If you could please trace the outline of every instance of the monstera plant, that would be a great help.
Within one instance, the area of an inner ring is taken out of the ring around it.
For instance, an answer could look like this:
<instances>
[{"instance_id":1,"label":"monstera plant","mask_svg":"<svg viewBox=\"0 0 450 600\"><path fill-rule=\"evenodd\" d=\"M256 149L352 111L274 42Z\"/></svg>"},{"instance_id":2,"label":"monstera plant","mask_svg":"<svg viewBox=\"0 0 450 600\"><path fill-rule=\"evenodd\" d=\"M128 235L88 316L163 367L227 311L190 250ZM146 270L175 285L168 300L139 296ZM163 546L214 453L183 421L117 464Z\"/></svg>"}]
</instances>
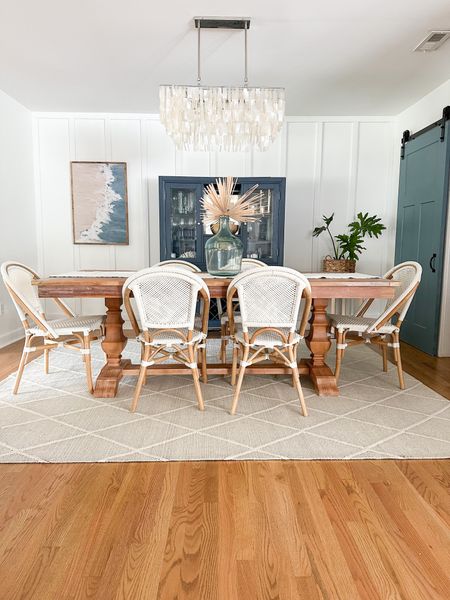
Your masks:
<instances>
[{"instance_id":1,"label":"monstera plant","mask_svg":"<svg viewBox=\"0 0 450 600\"><path fill-rule=\"evenodd\" d=\"M324 214L322 218L324 224L313 229L313 237L319 237L322 233L327 232L331 241L334 255L325 257L324 262L324 271L341 272L354 272L356 263L365 248L364 241L365 237L373 238L377 238L381 236L386 227L381 223L381 219L375 215L369 216L369 212L364 214L360 211L357 215L355 220L348 225L348 232L333 236L330 230L330 226L334 218L334 213L327 217Z\"/></svg>"}]
</instances>

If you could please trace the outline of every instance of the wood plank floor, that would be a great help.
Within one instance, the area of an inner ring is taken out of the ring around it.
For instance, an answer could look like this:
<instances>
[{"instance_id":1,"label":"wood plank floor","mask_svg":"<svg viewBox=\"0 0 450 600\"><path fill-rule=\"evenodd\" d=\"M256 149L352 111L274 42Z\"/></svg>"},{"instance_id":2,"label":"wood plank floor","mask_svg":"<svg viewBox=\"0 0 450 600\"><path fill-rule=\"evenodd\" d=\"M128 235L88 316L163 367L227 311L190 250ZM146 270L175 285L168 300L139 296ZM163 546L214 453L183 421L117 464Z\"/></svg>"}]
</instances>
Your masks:
<instances>
[{"instance_id":1,"label":"wood plank floor","mask_svg":"<svg viewBox=\"0 0 450 600\"><path fill-rule=\"evenodd\" d=\"M402 343L402 357L403 367L406 372L423 382L426 385L448 399L450 399L450 357L444 358L438 358L427 354L409 345Z\"/></svg>"},{"instance_id":2,"label":"wood plank floor","mask_svg":"<svg viewBox=\"0 0 450 600\"><path fill-rule=\"evenodd\" d=\"M0 600L144 599L247 600L331 600L448 600L450 564L450 461L404 461L313 461L149 463L102 464L0 465ZM421 373L443 393L448 389L447 364L436 358L435 368L425 355L419 356L413 375L421 379ZM20 343L0 351L0 378L15 369L20 351ZM405 368L409 349L403 351Z\"/></svg>"},{"instance_id":3,"label":"wood plank floor","mask_svg":"<svg viewBox=\"0 0 450 600\"><path fill-rule=\"evenodd\" d=\"M227 462L93 464L81 465L2 465L0 472L0 559L2 599L57 599L94 598L226 600L283 599L448 600L450 585L448 466L444 461L276 462Z\"/></svg>"}]
</instances>

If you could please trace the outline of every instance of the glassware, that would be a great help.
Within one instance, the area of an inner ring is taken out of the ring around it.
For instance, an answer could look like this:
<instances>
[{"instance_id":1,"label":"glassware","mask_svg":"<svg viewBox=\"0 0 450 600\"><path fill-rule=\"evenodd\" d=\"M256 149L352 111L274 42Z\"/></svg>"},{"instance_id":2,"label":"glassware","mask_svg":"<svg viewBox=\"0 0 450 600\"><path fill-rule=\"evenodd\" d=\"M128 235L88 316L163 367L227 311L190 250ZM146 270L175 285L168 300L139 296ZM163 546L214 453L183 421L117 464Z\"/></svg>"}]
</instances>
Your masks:
<instances>
[{"instance_id":1,"label":"glassware","mask_svg":"<svg viewBox=\"0 0 450 600\"><path fill-rule=\"evenodd\" d=\"M195 215L195 195L191 190L183 188L175 188L172 193L171 230L171 254L177 258L188 255L191 259L196 257L196 238Z\"/></svg>"},{"instance_id":2,"label":"glassware","mask_svg":"<svg viewBox=\"0 0 450 600\"><path fill-rule=\"evenodd\" d=\"M258 222L250 222L247 226L247 253L250 258L259 258L263 260L271 259L273 255L273 249L272 245L273 235L273 216L272 212L273 204L273 189L260 189L259 194L259 198L261 218Z\"/></svg>"},{"instance_id":3,"label":"glassware","mask_svg":"<svg viewBox=\"0 0 450 600\"><path fill-rule=\"evenodd\" d=\"M205 245L206 263L208 273L215 276L232 277L240 272L243 253L243 246L242 241L231 233L230 228L230 219L226 216L221 216L219 220L219 230L217 234L208 239Z\"/></svg>"}]
</instances>

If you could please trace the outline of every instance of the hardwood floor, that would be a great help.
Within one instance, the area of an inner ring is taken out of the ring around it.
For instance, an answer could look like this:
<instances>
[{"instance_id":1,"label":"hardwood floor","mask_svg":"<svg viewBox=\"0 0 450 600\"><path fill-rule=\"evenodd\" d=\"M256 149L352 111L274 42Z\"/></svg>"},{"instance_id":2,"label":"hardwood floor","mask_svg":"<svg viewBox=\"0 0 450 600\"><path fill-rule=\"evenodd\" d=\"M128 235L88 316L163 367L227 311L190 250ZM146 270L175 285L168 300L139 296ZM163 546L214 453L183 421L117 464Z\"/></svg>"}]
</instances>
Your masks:
<instances>
[{"instance_id":1,"label":"hardwood floor","mask_svg":"<svg viewBox=\"0 0 450 600\"><path fill-rule=\"evenodd\" d=\"M51 600L94 599L297 600L436 600L449 599L450 548L450 461L382 461L313 461L148 463L100 464L0 464L0 598L6 600L24 599ZM403 349L404 368L444 395L449 392L448 363ZM16 368L21 344L0 350L0 378Z\"/></svg>"},{"instance_id":2,"label":"hardwood floor","mask_svg":"<svg viewBox=\"0 0 450 600\"><path fill-rule=\"evenodd\" d=\"M18 366L24 343L24 340L20 340L0 349L0 381L16 371ZM30 360L36 358L35 356L31 356ZM42 354L37 352L34 354Z\"/></svg>"},{"instance_id":3,"label":"hardwood floor","mask_svg":"<svg viewBox=\"0 0 450 600\"><path fill-rule=\"evenodd\" d=\"M1 598L52 599L92 598L241 600L268 599L425 600L448 599L450 561L448 527L449 518L448 465L444 461L276 462L223 462L32 465L3 465L0 470L1 508L0 522Z\"/></svg>"},{"instance_id":4,"label":"hardwood floor","mask_svg":"<svg viewBox=\"0 0 450 600\"><path fill-rule=\"evenodd\" d=\"M403 367L405 371L421 381L426 385L448 399L450 399L450 357L444 358L439 358L431 356L407 344L402 343L402 357Z\"/></svg>"}]
</instances>

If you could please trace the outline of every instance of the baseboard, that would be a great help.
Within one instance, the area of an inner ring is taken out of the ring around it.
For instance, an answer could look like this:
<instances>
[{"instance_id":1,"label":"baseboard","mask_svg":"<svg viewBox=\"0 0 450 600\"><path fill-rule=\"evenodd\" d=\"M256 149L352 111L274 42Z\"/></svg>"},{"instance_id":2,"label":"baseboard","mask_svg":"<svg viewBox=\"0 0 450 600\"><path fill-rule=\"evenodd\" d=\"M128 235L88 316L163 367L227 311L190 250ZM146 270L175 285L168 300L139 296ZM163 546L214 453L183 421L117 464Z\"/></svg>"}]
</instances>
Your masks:
<instances>
[{"instance_id":1,"label":"baseboard","mask_svg":"<svg viewBox=\"0 0 450 600\"><path fill-rule=\"evenodd\" d=\"M21 327L14 330L0 335L0 349L23 338L24 336L24 332L22 327Z\"/></svg>"}]
</instances>

